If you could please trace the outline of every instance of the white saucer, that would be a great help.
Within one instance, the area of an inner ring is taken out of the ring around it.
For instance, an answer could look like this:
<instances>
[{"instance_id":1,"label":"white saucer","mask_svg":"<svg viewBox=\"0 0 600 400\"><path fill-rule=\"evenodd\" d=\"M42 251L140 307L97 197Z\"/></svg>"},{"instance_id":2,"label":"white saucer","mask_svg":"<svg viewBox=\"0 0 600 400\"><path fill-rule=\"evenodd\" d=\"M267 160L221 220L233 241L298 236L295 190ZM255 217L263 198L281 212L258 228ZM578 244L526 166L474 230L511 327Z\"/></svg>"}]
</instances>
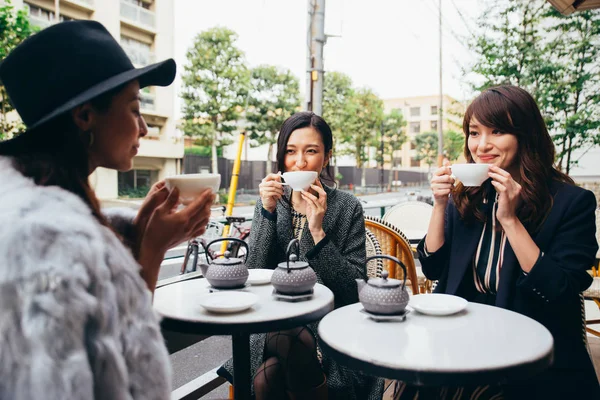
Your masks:
<instances>
[{"instance_id":1,"label":"white saucer","mask_svg":"<svg viewBox=\"0 0 600 400\"><path fill-rule=\"evenodd\" d=\"M225 292L215 292L202 297L200 300L200 305L210 312L221 313L233 313L242 311L248 309L258 302L259 298L256 294L247 292L231 291L227 291Z\"/></svg>"},{"instance_id":2,"label":"white saucer","mask_svg":"<svg viewBox=\"0 0 600 400\"><path fill-rule=\"evenodd\" d=\"M274 270L266 269L249 269L249 276L247 282L252 285L260 285L267 284L271 283L271 278L273 274Z\"/></svg>"},{"instance_id":3,"label":"white saucer","mask_svg":"<svg viewBox=\"0 0 600 400\"><path fill-rule=\"evenodd\" d=\"M411 297L409 304L412 308L419 312L424 314L441 316L455 314L465 309L468 303L465 299L456 296L444 294L420 294Z\"/></svg>"}]
</instances>

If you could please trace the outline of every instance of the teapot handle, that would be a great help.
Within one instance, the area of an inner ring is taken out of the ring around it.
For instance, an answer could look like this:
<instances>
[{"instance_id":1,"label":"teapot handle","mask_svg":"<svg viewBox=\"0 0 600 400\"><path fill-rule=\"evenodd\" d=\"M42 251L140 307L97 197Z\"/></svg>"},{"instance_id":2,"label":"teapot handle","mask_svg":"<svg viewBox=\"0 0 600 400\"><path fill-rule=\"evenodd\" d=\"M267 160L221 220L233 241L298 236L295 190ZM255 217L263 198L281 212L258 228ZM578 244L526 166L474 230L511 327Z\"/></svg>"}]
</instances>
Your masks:
<instances>
[{"instance_id":1,"label":"teapot handle","mask_svg":"<svg viewBox=\"0 0 600 400\"><path fill-rule=\"evenodd\" d=\"M244 241L240 239L232 237L224 237L222 238L218 238L209 242L209 243L205 245L203 239L201 242L205 250L205 254L208 262L209 262L214 259L208 250L214 243L225 241L231 241L238 242L246 247L246 260L249 253L249 248L248 244ZM210 260L209 259L210 256Z\"/></svg>"},{"instance_id":2,"label":"teapot handle","mask_svg":"<svg viewBox=\"0 0 600 400\"><path fill-rule=\"evenodd\" d=\"M405 287L406 281L407 269L403 262L397 258L392 256L386 255L380 254L382 255L375 255L371 256L366 259L367 264L370 260L377 259L381 258L386 259L393 261L398 264L402 268L404 273L403 276L404 276L402 288L404 289Z\"/></svg>"},{"instance_id":3,"label":"teapot handle","mask_svg":"<svg viewBox=\"0 0 600 400\"><path fill-rule=\"evenodd\" d=\"M296 253L297 259L299 259L300 253L300 247L299 240L295 238L293 239L292 239L288 245L286 252L287 271L289 274L290 270L289 265L290 260L290 256L293 249L291 248L295 247L296 249Z\"/></svg>"}]
</instances>

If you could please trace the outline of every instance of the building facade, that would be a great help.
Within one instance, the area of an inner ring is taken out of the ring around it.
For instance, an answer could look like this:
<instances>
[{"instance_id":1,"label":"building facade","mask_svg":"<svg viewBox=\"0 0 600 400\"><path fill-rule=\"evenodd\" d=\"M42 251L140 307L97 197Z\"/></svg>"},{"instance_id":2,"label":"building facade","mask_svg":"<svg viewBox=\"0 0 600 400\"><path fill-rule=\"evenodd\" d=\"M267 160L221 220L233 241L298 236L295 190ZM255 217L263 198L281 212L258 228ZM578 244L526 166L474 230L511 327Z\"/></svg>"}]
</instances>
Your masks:
<instances>
[{"instance_id":1,"label":"building facade","mask_svg":"<svg viewBox=\"0 0 600 400\"><path fill-rule=\"evenodd\" d=\"M101 22L120 43L136 67L142 67L154 62L174 57L174 15L173 0L12 0L14 6L27 8L31 24L44 28L59 21L89 19ZM143 88L140 94L142 113L148 125L148 135L142 139L139 151L133 162L134 167L132 171L122 173L117 171L100 168L90 177L91 184L100 199L114 199L121 195L135 195L162 178L181 172L184 149L183 140L176 134L175 107L175 89L173 85L165 88L161 87Z\"/></svg>"},{"instance_id":2,"label":"building facade","mask_svg":"<svg viewBox=\"0 0 600 400\"><path fill-rule=\"evenodd\" d=\"M422 169L428 166L422 161L418 161L416 151L414 144L414 140L417 135L425 132L438 131L439 111L439 96L430 96L408 97L384 99L384 108L386 113L396 110L400 111L407 123L406 130L408 139L401 148L394 153L393 167L404 169ZM444 132L449 130L462 131L462 119L465 109L464 105L451 97L444 94L442 104L442 128Z\"/></svg>"}]
</instances>

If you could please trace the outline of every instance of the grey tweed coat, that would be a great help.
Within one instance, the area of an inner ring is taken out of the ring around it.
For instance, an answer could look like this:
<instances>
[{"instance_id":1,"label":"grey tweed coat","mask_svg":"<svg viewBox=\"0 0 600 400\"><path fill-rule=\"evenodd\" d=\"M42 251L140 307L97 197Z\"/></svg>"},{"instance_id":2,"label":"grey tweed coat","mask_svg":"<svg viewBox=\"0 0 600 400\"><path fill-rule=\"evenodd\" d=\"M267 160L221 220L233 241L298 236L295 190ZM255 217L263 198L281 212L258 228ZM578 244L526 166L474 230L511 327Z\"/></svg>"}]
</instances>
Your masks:
<instances>
[{"instance_id":1,"label":"grey tweed coat","mask_svg":"<svg viewBox=\"0 0 600 400\"><path fill-rule=\"evenodd\" d=\"M0 399L20 400L31 399L62 400L66 399L97 400L169 399L171 375L169 358L159 328L158 319L151 307L151 295L139 274L139 265L113 232L100 224L80 198L60 188L39 186L15 170L9 158L0 158Z\"/></svg>"},{"instance_id":2,"label":"grey tweed coat","mask_svg":"<svg viewBox=\"0 0 600 400\"><path fill-rule=\"evenodd\" d=\"M300 260L307 261L317 274L318 282L328 287L335 294L335 308L358 302L356 278L362 278L357 268L365 272L366 267L365 232L363 209L358 199L351 194L323 185L327 195L327 208L323 221L323 228L327 236L315 246L313 239L307 226L303 230L300 242ZM276 268L278 263L285 260L285 250L293 237L291 208L280 200L274 213L270 213L263 209L260 199L255 209L249 241L250 250L247 262L249 268ZM383 379L371 377L343 367L324 354L322 361L323 368L326 375L330 399L360 400L373 399L381 399L383 394ZM265 334L251 335L251 365L253 374L263 361ZM317 338L318 344L317 323L308 326ZM231 375L233 369L231 359L224 366ZM290 196L290 189L285 187L286 198Z\"/></svg>"}]
</instances>

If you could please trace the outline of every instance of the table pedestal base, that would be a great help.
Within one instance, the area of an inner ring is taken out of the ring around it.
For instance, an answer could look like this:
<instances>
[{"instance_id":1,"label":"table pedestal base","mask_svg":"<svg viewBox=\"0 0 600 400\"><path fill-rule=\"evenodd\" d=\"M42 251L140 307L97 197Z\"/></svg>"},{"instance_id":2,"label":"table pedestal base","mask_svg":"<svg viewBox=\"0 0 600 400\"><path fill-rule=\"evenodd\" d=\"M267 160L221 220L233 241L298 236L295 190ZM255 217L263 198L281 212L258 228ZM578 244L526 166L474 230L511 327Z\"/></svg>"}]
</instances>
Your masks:
<instances>
[{"instance_id":1,"label":"table pedestal base","mask_svg":"<svg viewBox=\"0 0 600 400\"><path fill-rule=\"evenodd\" d=\"M249 334L245 333L237 333L232 335L232 346L234 370L234 396L236 400L251 400L251 382L250 359L250 351Z\"/></svg>"}]
</instances>

